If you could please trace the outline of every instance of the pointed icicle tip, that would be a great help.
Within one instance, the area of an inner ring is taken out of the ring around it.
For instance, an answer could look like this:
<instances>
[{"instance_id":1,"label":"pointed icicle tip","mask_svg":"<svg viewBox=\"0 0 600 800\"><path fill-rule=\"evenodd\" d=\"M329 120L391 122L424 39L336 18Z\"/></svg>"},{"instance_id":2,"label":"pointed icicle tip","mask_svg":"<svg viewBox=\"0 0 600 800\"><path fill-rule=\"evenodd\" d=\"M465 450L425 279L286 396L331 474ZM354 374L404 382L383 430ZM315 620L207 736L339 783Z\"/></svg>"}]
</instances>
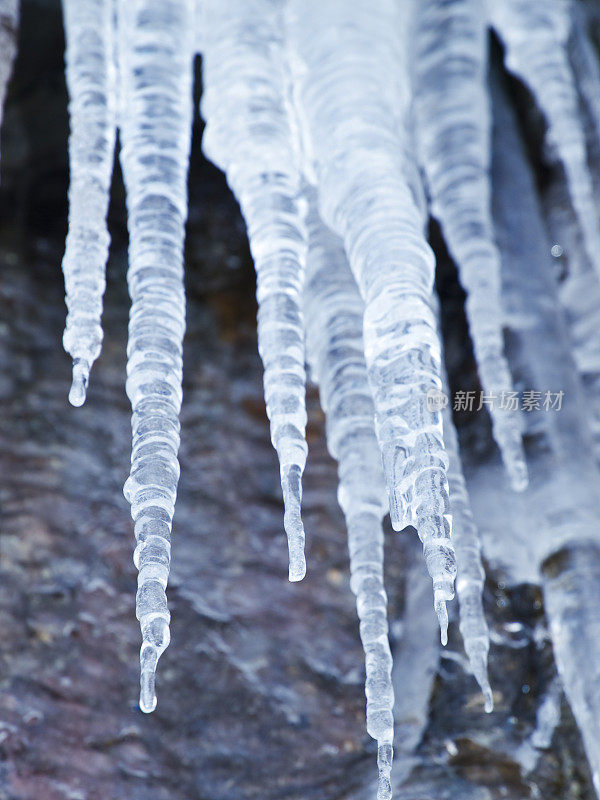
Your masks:
<instances>
[{"instance_id":1,"label":"pointed icicle tip","mask_svg":"<svg viewBox=\"0 0 600 800\"><path fill-rule=\"evenodd\" d=\"M83 359L75 359L73 362L73 372L72 383L69 395L69 402L75 407L81 407L85 402L86 398L86 394L89 378L89 363Z\"/></svg>"},{"instance_id":2,"label":"pointed icicle tip","mask_svg":"<svg viewBox=\"0 0 600 800\"><path fill-rule=\"evenodd\" d=\"M494 710L493 694L488 677L486 659L480 655L470 658L471 670L482 692L484 700L484 706L486 713L490 713Z\"/></svg>"},{"instance_id":3,"label":"pointed icicle tip","mask_svg":"<svg viewBox=\"0 0 600 800\"><path fill-rule=\"evenodd\" d=\"M389 492L389 507L390 519L393 530L399 532L403 531L406 527L412 524L412 520L408 517L405 498L402 492L398 487Z\"/></svg>"},{"instance_id":4,"label":"pointed icicle tip","mask_svg":"<svg viewBox=\"0 0 600 800\"><path fill-rule=\"evenodd\" d=\"M140 653L140 695L139 704L141 711L147 714L151 713L156 709L157 701L155 690L155 684L156 668L158 660L158 654L155 648L151 644L143 643Z\"/></svg>"},{"instance_id":5,"label":"pointed icicle tip","mask_svg":"<svg viewBox=\"0 0 600 800\"><path fill-rule=\"evenodd\" d=\"M290 582L299 582L306 576L306 564L303 552L299 558L292 560L292 556L290 551L290 561L288 577Z\"/></svg>"},{"instance_id":6,"label":"pointed icicle tip","mask_svg":"<svg viewBox=\"0 0 600 800\"><path fill-rule=\"evenodd\" d=\"M284 503L284 526L287 536L289 556L289 582L300 582L306 575L306 565L304 549L305 545L305 534L301 516L301 474L298 467L293 467L282 472L282 488Z\"/></svg>"},{"instance_id":7,"label":"pointed icicle tip","mask_svg":"<svg viewBox=\"0 0 600 800\"><path fill-rule=\"evenodd\" d=\"M526 462L523 461L515 463L514 468L510 471L509 476L510 484L513 491L520 493L527 489L529 482L528 472Z\"/></svg>"},{"instance_id":8,"label":"pointed icicle tip","mask_svg":"<svg viewBox=\"0 0 600 800\"><path fill-rule=\"evenodd\" d=\"M155 674L146 673L141 675L141 685L139 705L142 712L148 714L152 713L155 709L157 705L157 699L154 691L155 679Z\"/></svg>"},{"instance_id":9,"label":"pointed icicle tip","mask_svg":"<svg viewBox=\"0 0 600 800\"><path fill-rule=\"evenodd\" d=\"M288 576L290 582L299 582L306 576L306 563L304 549L305 537L303 525L299 515L290 515L286 512L284 519L285 528L288 540L289 568Z\"/></svg>"},{"instance_id":10,"label":"pointed icicle tip","mask_svg":"<svg viewBox=\"0 0 600 800\"><path fill-rule=\"evenodd\" d=\"M438 617L440 628L441 645L446 646L448 641L448 614L445 601L441 600L436 602L435 603L435 611Z\"/></svg>"},{"instance_id":11,"label":"pointed icicle tip","mask_svg":"<svg viewBox=\"0 0 600 800\"><path fill-rule=\"evenodd\" d=\"M378 764L379 774L378 783L377 800L391 800L392 796L391 777L391 772L393 753L392 745L386 742L378 745Z\"/></svg>"},{"instance_id":12,"label":"pointed icicle tip","mask_svg":"<svg viewBox=\"0 0 600 800\"><path fill-rule=\"evenodd\" d=\"M487 687L481 686L484 698L484 708L486 713L491 713L494 709L494 704L492 691L490 686L488 683Z\"/></svg>"}]
</instances>

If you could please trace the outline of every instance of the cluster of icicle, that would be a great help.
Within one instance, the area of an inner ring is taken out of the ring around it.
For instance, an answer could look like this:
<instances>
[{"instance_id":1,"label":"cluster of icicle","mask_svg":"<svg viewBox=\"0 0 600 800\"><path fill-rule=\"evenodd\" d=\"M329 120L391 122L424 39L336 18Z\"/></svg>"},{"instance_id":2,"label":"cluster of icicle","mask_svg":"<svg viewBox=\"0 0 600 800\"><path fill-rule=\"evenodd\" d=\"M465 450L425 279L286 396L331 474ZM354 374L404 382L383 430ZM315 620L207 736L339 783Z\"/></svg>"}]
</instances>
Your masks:
<instances>
[{"instance_id":1,"label":"cluster of icicle","mask_svg":"<svg viewBox=\"0 0 600 800\"><path fill-rule=\"evenodd\" d=\"M172 521L179 473L178 454L185 302L183 284L183 251L191 125L193 59L203 55L204 151L224 172L244 215L257 276L258 337L272 442L279 457L291 580L302 580L306 570L301 512L302 476L306 461L305 363L309 363L327 418L327 443L339 466L339 500L347 521L351 574L366 661L367 728L378 744L379 800L390 798L394 703L383 572L383 518L389 511L395 531L413 525L422 543L444 644L447 639L447 602L453 598L456 574L461 630L471 667L491 711L493 699L487 677L488 636L481 601L484 573L450 411L431 407L427 399L447 390L433 289L435 262L424 231L429 211L438 220L468 297L466 310L483 390L498 395L513 389L503 350L500 263L491 212L491 123L487 80L489 28L493 26L505 45L506 66L530 88L547 120L548 138L561 159L588 256L599 269L600 237L578 111L579 96L565 51L575 10L564 0L396 0L63 0L71 128L69 229L63 263L68 314L63 344L73 359L72 405L84 403L91 366L100 353L102 300L109 241L106 219L117 131L127 197L131 307L126 388L133 408L131 473L124 488L136 527L137 614L142 630L140 708L147 713L156 707L154 679L157 661L169 642L169 613L166 599ZM495 410L492 428L512 487L522 491L528 482L519 415ZM0 101L4 95L13 54L9 33L17 18L16 0L0 0Z\"/></svg>"}]
</instances>

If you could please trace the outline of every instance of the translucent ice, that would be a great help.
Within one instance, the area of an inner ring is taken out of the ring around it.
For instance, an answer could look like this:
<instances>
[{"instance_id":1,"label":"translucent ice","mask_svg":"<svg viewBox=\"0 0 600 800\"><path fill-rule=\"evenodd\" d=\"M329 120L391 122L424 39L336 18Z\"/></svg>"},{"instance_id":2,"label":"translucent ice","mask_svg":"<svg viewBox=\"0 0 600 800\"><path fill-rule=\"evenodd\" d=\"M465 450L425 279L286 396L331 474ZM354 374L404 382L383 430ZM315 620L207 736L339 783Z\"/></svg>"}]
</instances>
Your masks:
<instances>
[{"instance_id":1,"label":"translucent ice","mask_svg":"<svg viewBox=\"0 0 600 800\"><path fill-rule=\"evenodd\" d=\"M498 237L503 256L503 286L511 338L514 367L527 385L542 390L548 386L565 392L560 413L540 410L528 415L530 487L509 504L497 480L497 466L482 463L471 473L469 488L476 520L481 520L485 554L493 566L501 566L513 583L541 583L559 672L568 699L581 730L597 788L600 769L597 720L600 716L600 695L598 691L598 568L599 472L594 459L587 418L589 412L575 365L569 351L570 341L551 272L550 254L533 179L515 121L496 79L494 83L495 134L494 211ZM520 221L525 218L529 223L524 229Z\"/></svg>"},{"instance_id":2,"label":"translucent ice","mask_svg":"<svg viewBox=\"0 0 600 800\"><path fill-rule=\"evenodd\" d=\"M512 392L512 380L503 352L502 322L503 318L500 295L500 256L494 240L490 202L491 186L489 174L491 144L489 99L487 90L488 36L484 5L478 0L414 0L410 41L416 140L430 191L431 211L440 221L446 244L458 267L461 281L467 293L466 307L482 388L491 397L501 398L503 392ZM521 439L521 419L518 413L504 410L499 402L491 402L491 411L494 433L513 487L521 491L527 483L527 471Z\"/></svg>"},{"instance_id":3,"label":"translucent ice","mask_svg":"<svg viewBox=\"0 0 600 800\"><path fill-rule=\"evenodd\" d=\"M155 708L155 667L170 638L166 588L169 571L171 530L177 486L184 321L183 250L192 101L193 53L203 50L205 151L224 171L245 217L258 280L259 341L271 434L280 462L292 581L305 573L300 483L306 460L303 298L306 304L308 356L326 409L328 445L339 463L339 499L347 520L351 567L366 663L367 729L378 742L379 800L390 797L394 687L403 775L422 730L438 652L430 643L434 615L423 605L423 577L411 559L408 567L405 633L392 671L382 570L382 518L389 507L394 528L417 527L444 639L456 568L449 513L454 510L461 628L472 668L491 707L486 671L487 633L481 605L481 561L450 414L427 402L444 388L436 315L432 307L434 257L424 234L429 210L437 217L468 294L467 310L482 387L497 396L511 387L502 347L502 328L508 329L510 363L521 387L564 392L562 412L526 416L530 486L507 502L498 464L479 453L467 474L472 503L489 563L504 570L510 581L541 584L558 666L596 778L600 774L598 641L600 390L598 291L591 265L600 270L600 237L590 164L599 155L598 61L586 29L594 7L561 0L492 0L485 6L472 0L231 0L64 0L71 121L69 230L64 261L68 314L64 343L73 359L72 403L83 404L90 366L100 352L102 299L108 242L106 214L117 126L128 208L130 316L127 389L133 408L132 470L125 488L136 526L137 612L142 631L140 707L147 712ZM490 21L504 42L506 64L527 86L548 122L548 137L564 170L568 191L546 218L561 240L547 241L534 183L515 124L495 78L491 183L486 40ZM524 489L525 471L518 416L493 413L493 429L514 484ZM17 3L0 0L0 102L4 95L14 51ZM549 252L568 252L568 269L558 294ZM311 196L309 280L304 283L307 240L305 214ZM404 691L409 673L419 673L418 690ZM426 204L416 152L426 174L429 197Z\"/></svg>"},{"instance_id":4,"label":"translucent ice","mask_svg":"<svg viewBox=\"0 0 600 800\"><path fill-rule=\"evenodd\" d=\"M300 175L287 95L289 86L280 13L272 0L206 0L202 14L206 29L202 36L204 79L204 92L201 111L206 123L202 146L207 156L223 169L244 215L257 276L259 350L264 366L264 388L272 442L279 457L289 555L289 580L300 581L306 573L304 550L305 535L301 517L302 477L307 457L305 400L304 335L301 303L307 245L303 205L300 199Z\"/></svg>"},{"instance_id":5,"label":"translucent ice","mask_svg":"<svg viewBox=\"0 0 600 800\"><path fill-rule=\"evenodd\" d=\"M73 406L81 406L85 401L90 368L100 352L103 335L101 324L102 300L105 287L105 268L110 240L106 220L113 165L116 128L116 97L117 77L115 59L116 36L114 22L114 10L112 0L63 0L66 41L66 74L69 97L70 132L69 147L70 180L69 195L69 222L63 266L68 312L63 341L65 349L73 357L73 380L69 398Z\"/></svg>"},{"instance_id":6,"label":"translucent ice","mask_svg":"<svg viewBox=\"0 0 600 800\"><path fill-rule=\"evenodd\" d=\"M387 599L383 582L383 539L382 520L387 511L385 483L374 425L374 409L364 357L362 330L363 304L341 242L320 220L313 200L308 221L309 239L305 297L305 312L307 328L307 355L313 379L319 384L321 403L327 416L327 439L330 452L338 461L339 483L338 497L346 519L350 557L351 587L356 596L361 636L366 664L367 729L378 744L379 786L377 800L388 800L391 796L391 780L394 694L391 681L392 659L388 640Z\"/></svg>"},{"instance_id":7,"label":"translucent ice","mask_svg":"<svg viewBox=\"0 0 600 800\"><path fill-rule=\"evenodd\" d=\"M169 613L165 594L170 564L170 538L178 481L179 413L182 397L182 341L185 328L185 303L183 279L183 249L187 211L187 175L192 121L193 0L121 0L118 8L119 64L123 107L128 109L120 125L122 171L127 194L128 226L130 236L128 282L132 303L130 316L126 389L133 409L131 471L124 490L131 507L137 543L134 560L139 571L136 612L142 631L140 708L150 713L156 705L154 679L157 661L169 642Z\"/></svg>"},{"instance_id":8,"label":"translucent ice","mask_svg":"<svg viewBox=\"0 0 600 800\"><path fill-rule=\"evenodd\" d=\"M587 162L586 146L579 111L579 99L572 71L567 56L566 46L571 27L572 0L546 0L542 3L534 3L529 0L489 0L489 10L492 23L500 35L505 45L505 60L507 67L529 87L548 122L548 135L564 167L570 194L584 240L588 257L600 276L600 232L598 212Z\"/></svg>"},{"instance_id":9,"label":"translucent ice","mask_svg":"<svg viewBox=\"0 0 600 800\"><path fill-rule=\"evenodd\" d=\"M440 413L427 407L427 391L440 389L440 346L429 301L433 284L434 256L425 238L419 200L413 188L414 170L408 159L409 137L405 132L404 115L408 91L401 52L401 22L396 4L382 0L375 15L367 1L321 3L314 0L291 0L288 24L296 86L294 94L304 140L303 151L311 161L306 177L316 177L321 217L342 239L365 306L363 325L365 356L376 413L376 431L383 458L393 526L398 530L413 522L423 543L426 563L434 584L434 602L445 642L447 625L446 602L452 598L456 568L451 540L448 490Z\"/></svg>"},{"instance_id":10,"label":"translucent ice","mask_svg":"<svg viewBox=\"0 0 600 800\"><path fill-rule=\"evenodd\" d=\"M481 547L478 531L474 521L464 477L462 471L458 439L449 405L443 411L444 439L449 459L448 476L450 491L450 500L453 519L453 542L455 548L458 572L456 586L460 612L460 629L471 670L483 693L485 702L485 710L490 713L493 709L493 697L487 674L487 662L489 647L489 634L482 603L482 594L485 577L481 559Z\"/></svg>"}]
</instances>

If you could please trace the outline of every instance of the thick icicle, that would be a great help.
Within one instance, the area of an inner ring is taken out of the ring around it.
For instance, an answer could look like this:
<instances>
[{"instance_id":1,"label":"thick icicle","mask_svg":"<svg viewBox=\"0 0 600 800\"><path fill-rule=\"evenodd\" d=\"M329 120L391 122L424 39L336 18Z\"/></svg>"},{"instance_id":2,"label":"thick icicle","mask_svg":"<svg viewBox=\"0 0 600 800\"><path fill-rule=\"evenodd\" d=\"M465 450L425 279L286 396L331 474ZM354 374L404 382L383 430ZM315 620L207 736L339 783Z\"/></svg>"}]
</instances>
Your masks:
<instances>
[{"instance_id":1,"label":"thick icicle","mask_svg":"<svg viewBox=\"0 0 600 800\"><path fill-rule=\"evenodd\" d=\"M19 0L0 0L0 127L1 129L4 104L9 80L12 72L12 68L17 49L17 35L19 16Z\"/></svg>"},{"instance_id":2,"label":"thick icicle","mask_svg":"<svg viewBox=\"0 0 600 800\"><path fill-rule=\"evenodd\" d=\"M312 376L319 384L321 403L327 416L327 440L331 454L338 460L339 482L338 498L346 519L350 555L351 587L357 598L357 607L366 665L367 731L378 743L379 785L377 800L389 800L391 793L394 694L391 682L392 658L388 640L387 599L383 582L383 539L382 520L387 511L387 498L380 453L374 427L374 409L364 357L362 330L363 303L348 264L341 240L322 224L313 201L308 218L309 240L305 295L305 312L307 332L307 357Z\"/></svg>"},{"instance_id":3,"label":"thick icicle","mask_svg":"<svg viewBox=\"0 0 600 800\"><path fill-rule=\"evenodd\" d=\"M466 309L479 373L484 391L499 400L503 393L512 392L512 378L503 352L502 313L500 297L500 256L494 240L490 201L490 116L487 83L487 26L481 0L413 0L411 29L413 96L417 145L429 187L432 214L440 221L447 246L457 264L461 281L467 293ZM504 410L497 401L491 408L494 436L499 446L513 487L521 491L527 483L527 471L522 444L522 428L519 413Z\"/></svg>"},{"instance_id":4,"label":"thick icicle","mask_svg":"<svg viewBox=\"0 0 600 800\"><path fill-rule=\"evenodd\" d=\"M566 253L559 261L562 272L557 291L567 319L572 353L578 369L585 393L588 422L592 438L596 462L600 465L600 339L598 332L600 325L600 284L589 261L576 219L571 208L565 183L555 171L550 184L545 181L544 210L548 230L552 232L552 241L560 244L559 254ZM583 2L573 5L573 23L569 45L569 56L583 101L582 114L590 155L600 157L600 64L588 36L589 10Z\"/></svg>"},{"instance_id":5,"label":"thick icicle","mask_svg":"<svg viewBox=\"0 0 600 800\"><path fill-rule=\"evenodd\" d=\"M113 164L116 127L116 81L114 11L113 0L63 0L66 41L66 77L70 100L69 107L71 132L69 142L70 183L69 192L69 222L63 266L68 312L63 341L65 349L73 358L73 381L68 400L75 406L81 406L85 400L90 368L100 352L103 335L101 324L102 302L105 286L105 269L110 239L106 221Z\"/></svg>"},{"instance_id":6,"label":"thick icicle","mask_svg":"<svg viewBox=\"0 0 600 800\"><path fill-rule=\"evenodd\" d=\"M566 47L571 25L571 0L546 0L542 3L534 3L529 0L490 0L488 5L492 23L504 41L506 66L529 87L547 120L549 137L563 165L571 199L585 243L588 258L600 276L600 230L597 207L594 201L592 184L587 163L586 146L579 113L579 98L567 56Z\"/></svg>"},{"instance_id":7,"label":"thick icicle","mask_svg":"<svg viewBox=\"0 0 600 800\"><path fill-rule=\"evenodd\" d=\"M596 793L600 798L600 727L598 723L600 704L600 674L598 667L600 660L600 594L600 551L597 532L597 518L591 517L584 528L572 513L569 518L574 521L575 534L567 538L564 546L544 561L542 569L542 587L557 668L574 715L580 729L591 768ZM600 320L600 286L585 256L585 245L570 214L565 213L564 187L557 183L550 191L550 203L546 205L547 223L554 240L561 243L568 257L568 274L558 287L559 297L566 314L570 344L583 389L583 399L577 419L563 433L563 454L578 422L587 423L585 441L575 448L575 458L587 460L589 446L597 467L600 463L600 341L598 335ZM586 33L585 5L576 4L570 53L579 88L586 105L597 147L600 133L599 63ZM558 723L561 699L549 696L537 713L542 736L541 746L549 746L554 726ZM597 469L587 471L579 486L584 485L589 493L597 493L600 478ZM533 762L536 754L535 741L523 754ZM578 510L586 505L575 498Z\"/></svg>"},{"instance_id":8,"label":"thick icicle","mask_svg":"<svg viewBox=\"0 0 600 800\"><path fill-rule=\"evenodd\" d=\"M264 365L265 400L271 427L271 438L279 458L285 511L284 522L289 548L289 580L302 580L306 570L304 551L305 534L301 518L301 480L307 457L305 404L304 335L301 305L306 253L306 236L302 204L299 199L300 178L286 103L287 82L280 20L274 3L269 0L234 0L226 4L219 0L206 0L204 15L206 27L203 37L204 92L201 107L206 126L202 145L206 155L222 168L238 200L247 225L250 246L257 274L258 324L259 351Z\"/></svg>"},{"instance_id":9,"label":"thick icicle","mask_svg":"<svg viewBox=\"0 0 600 800\"><path fill-rule=\"evenodd\" d=\"M596 785L599 790L600 760L600 691L600 658L599 609L600 551L598 535L600 473L594 463L587 421L589 410L569 350L569 337L560 309L534 183L508 102L494 81L494 211L499 245L503 256L503 285L514 367L527 388L540 391L540 410L527 414L529 439L528 460L531 481L527 490L509 502L499 483L497 466L479 459L475 469L469 471L469 491L476 520L480 520L486 555L494 567L500 567L513 583L541 581L558 669L573 713L581 730ZM544 391L562 392L560 410L543 410ZM524 537L523 530L534 532Z\"/></svg>"},{"instance_id":10,"label":"thick icicle","mask_svg":"<svg viewBox=\"0 0 600 800\"><path fill-rule=\"evenodd\" d=\"M461 464L458 437L452 418L450 407L446 406L443 411L444 440L448 457L448 478L450 494L450 505L453 521L453 543L456 551L457 569L456 589L459 603L460 629L472 672L482 691L485 703L485 709L489 714L493 709L493 698L487 672L487 663L489 647L489 634L482 603L482 594L485 578L485 574L481 559L481 547L478 531L474 521ZM448 394L448 383L445 377L445 389Z\"/></svg>"},{"instance_id":11,"label":"thick icicle","mask_svg":"<svg viewBox=\"0 0 600 800\"><path fill-rule=\"evenodd\" d=\"M402 112L406 99L406 80L399 85L390 76L403 76L400 41L401 22L395 2L382 0L376 14L367 0L324 2L318 0L291 0L288 33L293 44L297 110L304 127L304 147L317 178L321 214L326 223L341 236L366 307L363 328L366 361L376 410L376 430L383 457L393 526L398 530L413 522L422 540L427 567L434 583L434 602L445 643L447 624L446 602L453 597L455 562L450 536L449 501L440 412L427 409L427 391L440 389L440 347L430 303L435 260L421 229L423 222L411 184L414 174L403 149L407 148Z\"/></svg>"},{"instance_id":12,"label":"thick icicle","mask_svg":"<svg viewBox=\"0 0 600 800\"><path fill-rule=\"evenodd\" d=\"M600 725L598 714L600 703L600 548L598 543L574 542L544 563L544 600L549 620L555 657L559 673L564 683L566 694L580 729L590 764L596 794L600 797Z\"/></svg>"},{"instance_id":13,"label":"thick icicle","mask_svg":"<svg viewBox=\"0 0 600 800\"><path fill-rule=\"evenodd\" d=\"M120 0L118 24L123 107L128 109L121 126L121 161L126 190L130 241L128 281L132 304L130 316L126 389L133 408L132 426L133 438L131 471L124 492L131 505L137 543L134 560L139 571L136 613L142 629L140 708L147 713L157 705L154 686L157 661L169 642L169 614L165 592L170 564L170 537L178 480L179 412L181 403L182 343L185 326L185 302L183 280L183 249L187 203L187 176L192 120L193 0Z\"/></svg>"}]
</instances>

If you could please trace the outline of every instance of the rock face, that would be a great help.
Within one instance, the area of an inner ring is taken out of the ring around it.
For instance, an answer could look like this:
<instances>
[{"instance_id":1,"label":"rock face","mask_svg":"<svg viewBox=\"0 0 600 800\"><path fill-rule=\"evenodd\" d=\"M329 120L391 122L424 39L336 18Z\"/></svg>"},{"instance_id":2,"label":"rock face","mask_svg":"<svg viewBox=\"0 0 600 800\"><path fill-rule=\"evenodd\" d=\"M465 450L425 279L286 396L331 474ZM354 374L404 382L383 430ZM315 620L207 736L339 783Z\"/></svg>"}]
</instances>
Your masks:
<instances>
[{"instance_id":1,"label":"rock face","mask_svg":"<svg viewBox=\"0 0 600 800\"><path fill-rule=\"evenodd\" d=\"M0 496L2 501L0 613L0 800L123 800L356 799L374 797L375 745L365 731L362 651L349 579L345 529L336 500L337 470L324 449L323 421L315 393L309 396L309 456L304 493L308 573L303 583L289 584L278 466L270 444L262 394L262 371L256 349L254 277L241 218L222 176L199 156L200 122L196 123L190 179L191 208L187 244L188 328L185 347L180 489L174 526L171 583L172 643L160 662L158 711L147 717L137 709L139 629L134 614L135 586L132 526L122 491L130 456L130 409L124 390L128 299L125 285L126 237L122 191L116 180L110 215L112 246L104 318L105 340L84 408L69 408L70 362L60 347L65 313L60 268L66 224L66 111L59 4L24 2L20 52L4 118L0 206ZM485 602L491 631L490 673L496 707L489 717L466 665L456 622L452 622L448 650L440 652L428 580L423 573L414 539L387 531L386 578L392 627L398 719L396 793L407 800L594 797L581 742L557 681L539 590L526 585L510 591L489 575ZM452 326L453 363L466 373L473 372L456 275L433 232L441 266L439 285Z\"/></svg>"}]
</instances>

